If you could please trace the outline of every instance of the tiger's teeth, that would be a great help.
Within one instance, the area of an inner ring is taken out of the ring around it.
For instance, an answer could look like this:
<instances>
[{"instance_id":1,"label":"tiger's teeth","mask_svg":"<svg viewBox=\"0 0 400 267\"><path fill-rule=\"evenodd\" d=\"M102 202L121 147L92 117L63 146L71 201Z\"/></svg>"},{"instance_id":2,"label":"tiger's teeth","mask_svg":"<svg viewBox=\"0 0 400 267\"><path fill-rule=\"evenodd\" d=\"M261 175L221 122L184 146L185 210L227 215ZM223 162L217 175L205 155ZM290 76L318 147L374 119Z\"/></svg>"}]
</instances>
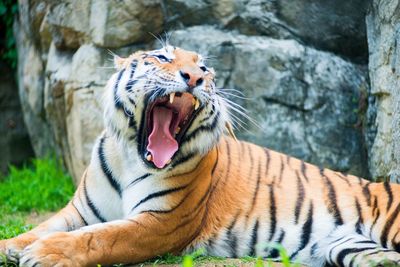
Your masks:
<instances>
[{"instance_id":1,"label":"tiger's teeth","mask_svg":"<svg viewBox=\"0 0 400 267\"><path fill-rule=\"evenodd\" d=\"M169 159L166 164L170 164L171 163L171 159Z\"/></svg>"},{"instance_id":2,"label":"tiger's teeth","mask_svg":"<svg viewBox=\"0 0 400 267\"><path fill-rule=\"evenodd\" d=\"M175 134L179 134L179 133L181 129L180 127L177 127L175 131Z\"/></svg>"},{"instance_id":3,"label":"tiger's teeth","mask_svg":"<svg viewBox=\"0 0 400 267\"><path fill-rule=\"evenodd\" d=\"M174 100L175 94L175 92L174 92L170 94L169 97L169 102L172 104Z\"/></svg>"},{"instance_id":4,"label":"tiger's teeth","mask_svg":"<svg viewBox=\"0 0 400 267\"><path fill-rule=\"evenodd\" d=\"M149 153L146 157L146 158L148 161L152 161L152 155Z\"/></svg>"},{"instance_id":5,"label":"tiger's teeth","mask_svg":"<svg viewBox=\"0 0 400 267\"><path fill-rule=\"evenodd\" d=\"M196 99L194 98L192 98L192 104L194 107L196 103Z\"/></svg>"},{"instance_id":6,"label":"tiger's teeth","mask_svg":"<svg viewBox=\"0 0 400 267\"><path fill-rule=\"evenodd\" d=\"M199 108L200 104L199 100L197 99L196 98L195 107L194 109L197 110Z\"/></svg>"}]
</instances>

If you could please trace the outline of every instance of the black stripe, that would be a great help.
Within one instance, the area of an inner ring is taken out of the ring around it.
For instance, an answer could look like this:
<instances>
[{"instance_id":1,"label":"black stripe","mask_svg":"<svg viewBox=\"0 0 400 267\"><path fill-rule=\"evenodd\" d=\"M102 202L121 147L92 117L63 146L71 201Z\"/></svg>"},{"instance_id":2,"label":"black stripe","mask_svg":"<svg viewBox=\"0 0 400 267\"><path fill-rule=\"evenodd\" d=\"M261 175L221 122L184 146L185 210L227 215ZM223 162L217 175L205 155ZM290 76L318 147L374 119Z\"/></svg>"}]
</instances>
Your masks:
<instances>
[{"instance_id":1,"label":"black stripe","mask_svg":"<svg viewBox=\"0 0 400 267\"><path fill-rule=\"evenodd\" d=\"M356 232L361 235L362 233L361 228L362 223L363 225L364 220L362 214L361 206L360 205L357 199L355 199L355 205L358 218L358 220L356 224Z\"/></svg>"},{"instance_id":2,"label":"black stripe","mask_svg":"<svg viewBox=\"0 0 400 267\"><path fill-rule=\"evenodd\" d=\"M126 188L128 188L134 185L142 180L143 180L151 175L152 174L148 173L146 174L145 174L137 178L130 183Z\"/></svg>"},{"instance_id":3,"label":"black stripe","mask_svg":"<svg viewBox=\"0 0 400 267\"><path fill-rule=\"evenodd\" d=\"M125 89L129 92L131 92L133 85L138 81L136 80L132 80L135 70L137 66L138 61L137 60L133 60L131 63L131 70L128 82ZM131 104L135 105L134 103Z\"/></svg>"},{"instance_id":4,"label":"black stripe","mask_svg":"<svg viewBox=\"0 0 400 267\"><path fill-rule=\"evenodd\" d=\"M310 240L311 232L312 234L313 216L313 204L311 201L310 207L308 213L306 222L303 224L302 229L301 239L299 247L296 252L295 252L291 255L290 259L294 259L300 251L306 247Z\"/></svg>"},{"instance_id":5,"label":"black stripe","mask_svg":"<svg viewBox=\"0 0 400 267\"><path fill-rule=\"evenodd\" d=\"M104 144L106 137L102 137L99 144L98 152L101 168L104 174L107 178L110 184L117 192L120 197L122 193L122 192L120 184L117 181L113 175L106 161L104 150Z\"/></svg>"},{"instance_id":6,"label":"black stripe","mask_svg":"<svg viewBox=\"0 0 400 267\"><path fill-rule=\"evenodd\" d=\"M193 211L193 209L192 209L186 214L181 217L184 218L191 216L193 213L197 213L201 208L203 203L207 198L210 194L211 192L211 188L209 185L209 187L202 197L196 205L196 206Z\"/></svg>"},{"instance_id":7,"label":"black stripe","mask_svg":"<svg viewBox=\"0 0 400 267\"><path fill-rule=\"evenodd\" d=\"M355 244L373 244L377 245L378 244L374 241L370 240L364 240L360 241L356 241Z\"/></svg>"},{"instance_id":8,"label":"black stripe","mask_svg":"<svg viewBox=\"0 0 400 267\"><path fill-rule=\"evenodd\" d=\"M118 98L118 93L117 95L119 83L125 71L125 69L122 69L119 73L117 79L115 83L114 90L114 102L116 109L124 109L123 104Z\"/></svg>"},{"instance_id":9,"label":"black stripe","mask_svg":"<svg viewBox=\"0 0 400 267\"><path fill-rule=\"evenodd\" d=\"M307 167L304 161L301 161L301 172L303 176L307 182L309 181L307 176L306 173L306 169Z\"/></svg>"},{"instance_id":10,"label":"black stripe","mask_svg":"<svg viewBox=\"0 0 400 267\"><path fill-rule=\"evenodd\" d=\"M187 187L187 185L185 185L183 186L174 188L163 190L156 192L150 194L136 204L131 210L131 212L139 206L144 203L154 198L156 198L164 196L169 194L172 193L179 191Z\"/></svg>"},{"instance_id":11,"label":"black stripe","mask_svg":"<svg viewBox=\"0 0 400 267\"><path fill-rule=\"evenodd\" d=\"M398 252L400 252L400 242L396 242L396 239L399 233L400 233L398 230L392 239L391 243L392 243L393 248Z\"/></svg>"},{"instance_id":12,"label":"black stripe","mask_svg":"<svg viewBox=\"0 0 400 267\"><path fill-rule=\"evenodd\" d=\"M384 182L383 185L386 192L388 196L388 199L386 211L388 212L392 204L393 200L393 195L392 191L391 186L388 182Z\"/></svg>"},{"instance_id":13,"label":"black stripe","mask_svg":"<svg viewBox=\"0 0 400 267\"><path fill-rule=\"evenodd\" d=\"M329 213L333 216L336 225L342 225L343 223L343 219L342 219L340 211L337 204L337 199L335 189L329 178L324 174L324 170L320 168L320 175L324 178L325 184L328 190L328 201L329 201L328 205L328 209Z\"/></svg>"},{"instance_id":14,"label":"black stripe","mask_svg":"<svg viewBox=\"0 0 400 267\"><path fill-rule=\"evenodd\" d=\"M391 250L381 248L377 247L375 249L377 250L367 253L366 252L363 256L365 257L377 254L381 252L390 252Z\"/></svg>"},{"instance_id":15,"label":"black stripe","mask_svg":"<svg viewBox=\"0 0 400 267\"><path fill-rule=\"evenodd\" d=\"M205 132L210 132L214 130L218 122L220 116L220 112L218 112L214 117L213 122L212 120L211 124L203 125L199 127L189 134L185 135L185 136L182 141L181 144L188 142L202 132L207 131Z\"/></svg>"},{"instance_id":16,"label":"black stripe","mask_svg":"<svg viewBox=\"0 0 400 267\"><path fill-rule=\"evenodd\" d=\"M369 188L369 184L370 186L371 182L367 182L362 188L363 188L362 191L365 198L367 202L367 205L370 206L371 206L371 194Z\"/></svg>"},{"instance_id":17,"label":"black stripe","mask_svg":"<svg viewBox=\"0 0 400 267\"><path fill-rule=\"evenodd\" d=\"M231 162L231 155L230 146L229 142L225 139L226 149L226 151L228 163L229 165ZM227 170L227 173L229 173L230 169L229 167Z\"/></svg>"},{"instance_id":18,"label":"black stripe","mask_svg":"<svg viewBox=\"0 0 400 267\"><path fill-rule=\"evenodd\" d=\"M277 221L276 216L276 207L274 191L273 185L269 187L270 203L270 224L268 241L271 241L276 230L276 225Z\"/></svg>"},{"instance_id":19,"label":"black stripe","mask_svg":"<svg viewBox=\"0 0 400 267\"><path fill-rule=\"evenodd\" d=\"M376 217L375 217L370 229L370 236L371 236L373 229L379 218L380 214L380 211L381 210L377 209Z\"/></svg>"},{"instance_id":20,"label":"black stripe","mask_svg":"<svg viewBox=\"0 0 400 267\"><path fill-rule=\"evenodd\" d=\"M283 177L284 165L284 161L282 155L280 157L281 164L280 166L279 181L279 185L282 181Z\"/></svg>"},{"instance_id":21,"label":"black stripe","mask_svg":"<svg viewBox=\"0 0 400 267\"><path fill-rule=\"evenodd\" d=\"M341 240L341 242L338 242L340 243L334 245L334 247L332 247L329 251L328 257L328 261L331 263L335 262L334 261L332 258L332 255L335 248L353 239L353 237L341 237L337 239L332 242L329 243L332 244L333 244Z\"/></svg>"},{"instance_id":22,"label":"black stripe","mask_svg":"<svg viewBox=\"0 0 400 267\"><path fill-rule=\"evenodd\" d=\"M375 195L374 197L374 201L372 205L372 215L375 216L375 213L378 208L378 199Z\"/></svg>"},{"instance_id":23,"label":"black stripe","mask_svg":"<svg viewBox=\"0 0 400 267\"><path fill-rule=\"evenodd\" d=\"M69 232L73 230L74 228L69 222L66 217L62 217L67 227L66 233L67 232Z\"/></svg>"},{"instance_id":24,"label":"black stripe","mask_svg":"<svg viewBox=\"0 0 400 267\"><path fill-rule=\"evenodd\" d=\"M218 164L219 158L219 153L218 149L216 149L217 157L211 172L211 176L213 176L216 168Z\"/></svg>"},{"instance_id":25,"label":"black stripe","mask_svg":"<svg viewBox=\"0 0 400 267\"><path fill-rule=\"evenodd\" d=\"M279 257L279 250L275 248L272 248L270 252L266 257L267 258L275 258ZM285 236L285 231L282 229L280 229L280 233L277 239L274 243L279 244L281 244Z\"/></svg>"},{"instance_id":26,"label":"black stripe","mask_svg":"<svg viewBox=\"0 0 400 267\"><path fill-rule=\"evenodd\" d=\"M175 167L188 161L192 159L196 154L197 153L189 153L189 154L179 157L176 161L175 159L171 165L171 168L175 168Z\"/></svg>"},{"instance_id":27,"label":"black stripe","mask_svg":"<svg viewBox=\"0 0 400 267\"><path fill-rule=\"evenodd\" d=\"M175 210L182 205L189 196L190 195L193 193L194 189L191 189L180 201L180 202L173 207L169 209L165 210L147 210L139 212L141 213L145 213L149 212L156 213L162 213L164 214L169 213Z\"/></svg>"},{"instance_id":28,"label":"black stripe","mask_svg":"<svg viewBox=\"0 0 400 267\"><path fill-rule=\"evenodd\" d=\"M164 236L171 235L171 234L175 236L178 229L187 225L193 221L199 214L201 210L200 208L199 210L195 212L191 212L190 215L192 215L191 217L186 220L181 220L182 222L170 231L162 234L162 236ZM200 226L202 225L201 223Z\"/></svg>"},{"instance_id":29,"label":"black stripe","mask_svg":"<svg viewBox=\"0 0 400 267\"><path fill-rule=\"evenodd\" d=\"M299 172L296 169L297 182L298 194L295 207L295 224L298 224L299 218L301 211L302 205L304 201L304 198L305 192L303 184L300 178Z\"/></svg>"},{"instance_id":30,"label":"black stripe","mask_svg":"<svg viewBox=\"0 0 400 267\"><path fill-rule=\"evenodd\" d=\"M239 217L240 212L238 212L235 216L233 220L228 228L227 234L228 244L230 248L231 252L231 254L230 254L232 258L236 258L237 256L237 238L235 234L234 236L233 229L233 228L237 221L238 215Z\"/></svg>"},{"instance_id":31,"label":"black stripe","mask_svg":"<svg viewBox=\"0 0 400 267\"><path fill-rule=\"evenodd\" d=\"M218 234L215 233L213 234L212 235L207 242L209 244L206 247L207 254L209 254L214 251L214 248L213 248L215 244L216 235Z\"/></svg>"},{"instance_id":32,"label":"black stripe","mask_svg":"<svg viewBox=\"0 0 400 267\"><path fill-rule=\"evenodd\" d=\"M85 226L89 225L88 224L86 220L85 220L83 216L79 211L73 202L73 199L71 202L72 207L73 206L80 217Z\"/></svg>"},{"instance_id":33,"label":"black stripe","mask_svg":"<svg viewBox=\"0 0 400 267\"><path fill-rule=\"evenodd\" d=\"M317 249L318 249L318 243L314 243L311 247L310 252L311 257L314 257L315 254Z\"/></svg>"},{"instance_id":34,"label":"black stripe","mask_svg":"<svg viewBox=\"0 0 400 267\"><path fill-rule=\"evenodd\" d=\"M137 123L132 113L132 116L129 116L128 123L128 127L133 129L136 133L137 131Z\"/></svg>"},{"instance_id":35,"label":"black stripe","mask_svg":"<svg viewBox=\"0 0 400 267\"><path fill-rule=\"evenodd\" d=\"M345 266L344 263L344 258L350 254L359 253L366 250L373 249L370 247L367 248L352 248L344 249L338 253L336 258L336 262L338 265L339 266ZM374 249L376 248L375 246Z\"/></svg>"},{"instance_id":36,"label":"black stripe","mask_svg":"<svg viewBox=\"0 0 400 267\"><path fill-rule=\"evenodd\" d=\"M251 205L250 209L247 215L247 217L249 216L253 209L255 205L257 198L259 190L261 178L261 162L262 161L258 160L257 178L255 189L255 191L254 191Z\"/></svg>"},{"instance_id":37,"label":"black stripe","mask_svg":"<svg viewBox=\"0 0 400 267\"><path fill-rule=\"evenodd\" d=\"M98 209L96 208L94 204L89 197L86 186L86 180L85 178L83 182L84 192L85 198L89 208L90 208L92 212L98 220L104 223L106 220L100 213Z\"/></svg>"},{"instance_id":38,"label":"black stripe","mask_svg":"<svg viewBox=\"0 0 400 267\"><path fill-rule=\"evenodd\" d=\"M254 162L254 160L252 152L251 146L247 144L246 146L248 153L249 157L248 158L250 162L250 165L248 169L249 169L249 173L247 179L251 179L252 177Z\"/></svg>"},{"instance_id":39,"label":"black stripe","mask_svg":"<svg viewBox=\"0 0 400 267\"><path fill-rule=\"evenodd\" d=\"M265 148L264 151L265 151L266 159L266 166L265 173L265 177L267 177L269 171L270 159L270 154L269 150Z\"/></svg>"},{"instance_id":40,"label":"black stripe","mask_svg":"<svg viewBox=\"0 0 400 267\"><path fill-rule=\"evenodd\" d=\"M348 186L351 186L351 184L349 180L345 177L343 177L340 173L334 172L335 175L342 180L347 183Z\"/></svg>"},{"instance_id":41,"label":"black stripe","mask_svg":"<svg viewBox=\"0 0 400 267\"><path fill-rule=\"evenodd\" d=\"M393 226L394 221L396 220L399 214L400 210L400 202L387 220L382 231L380 241L381 239L381 245L385 247L388 247L387 241L388 235Z\"/></svg>"},{"instance_id":42,"label":"black stripe","mask_svg":"<svg viewBox=\"0 0 400 267\"><path fill-rule=\"evenodd\" d=\"M249 255L255 257L256 255L256 246L258 238L258 235L259 221L257 220L253 228L252 234L251 237L250 247L250 251Z\"/></svg>"}]
</instances>

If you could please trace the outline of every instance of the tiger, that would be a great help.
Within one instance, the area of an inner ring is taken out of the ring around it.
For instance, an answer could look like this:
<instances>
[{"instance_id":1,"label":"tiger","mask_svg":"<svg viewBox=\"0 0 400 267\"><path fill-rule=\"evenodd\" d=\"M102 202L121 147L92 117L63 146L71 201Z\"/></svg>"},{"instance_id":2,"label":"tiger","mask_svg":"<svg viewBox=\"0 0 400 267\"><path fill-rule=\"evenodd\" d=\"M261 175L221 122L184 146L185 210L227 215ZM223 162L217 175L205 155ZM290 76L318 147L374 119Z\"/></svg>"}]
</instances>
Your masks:
<instances>
[{"instance_id":1,"label":"tiger","mask_svg":"<svg viewBox=\"0 0 400 267\"><path fill-rule=\"evenodd\" d=\"M206 65L207 58L197 53L167 44L156 50L138 51L125 58L114 56L115 71L104 88L104 130L95 142L90 161L70 202L56 214L30 231L13 238L0 241L0 251L7 260L18 262L20 266L88 266L139 263L167 253L184 254L202 249L206 255L235 258L246 256L259 257L278 261L282 259L275 243L284 247L290 260L309 266L380 266L389 263L395 266L400 264L400 185L385 182L377 183L358 177L318 167L295 158L248 142L237 140L233 133L234 119L232 112L239 106L224 95L222 88L217 88L214 69Z\"/></svg>"}]
</instances>

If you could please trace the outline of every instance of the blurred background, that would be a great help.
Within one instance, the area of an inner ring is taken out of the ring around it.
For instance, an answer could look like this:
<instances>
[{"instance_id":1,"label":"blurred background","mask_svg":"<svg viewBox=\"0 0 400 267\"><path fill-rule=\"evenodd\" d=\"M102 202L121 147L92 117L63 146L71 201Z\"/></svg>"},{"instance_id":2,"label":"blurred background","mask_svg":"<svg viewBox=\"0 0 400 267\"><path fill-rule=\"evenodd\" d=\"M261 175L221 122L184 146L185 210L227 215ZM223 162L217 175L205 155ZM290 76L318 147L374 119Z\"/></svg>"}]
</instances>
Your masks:
<instances>
[{"instance_id":1,"label":"blurred background","mask_svg":"<svg viewBox=\"0 0 400 267\"><path fill-rule=\"evenodd\" d=\"M294 1L276 0L124 0L19 0L0 0L0 124L0 170L5 173L9 164L21 164L31 157L44 157L51 154L61 158L66 169L77 183L89 161L93 142L103 128L101 98L106 81L114 71L110 51L124 57L139 49L160 48L160 44L152 35L169 34L171 44L202 53L213 58L206 63L216 69L218 87L238 89L249 99L235 99L261 127L248 123L237 133L240 138L295 156L318 165L376 180L400 181L400 5L398 0L298 0Z\"/></svg>"}]
</instances>

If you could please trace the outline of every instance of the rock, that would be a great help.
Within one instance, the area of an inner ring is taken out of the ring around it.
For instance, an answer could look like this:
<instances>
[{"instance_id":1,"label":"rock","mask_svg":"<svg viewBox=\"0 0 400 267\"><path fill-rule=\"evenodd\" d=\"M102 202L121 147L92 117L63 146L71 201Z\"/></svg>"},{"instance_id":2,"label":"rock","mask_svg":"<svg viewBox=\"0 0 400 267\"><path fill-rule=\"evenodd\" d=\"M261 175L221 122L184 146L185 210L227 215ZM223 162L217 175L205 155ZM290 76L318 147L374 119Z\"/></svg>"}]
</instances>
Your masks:
<instances>
[{"instance_id":1,"label":"rock","mask_svg":"<svg viewBox=\"0 0 400 267\"><path fill-rule=\"evenodd\" d=\"M20 24L24 21L29 21L28 16L30 12L20 11L20 20L15 23L15 33L18 52L18 89L24 118L31 141L32 146L36 156L43 157L53 153L59 155L60 151L55 143L51 128L46 118L44 107L44 70L41 52L34 43L33 34L27 26Z\"/></svg>"},{"instance_id":2,"label":"rock","mask_svg":"<svg viewBox=\"0 0 400 267\"><path fill-rule=\"evenodd\" d=\"M400 90L400 2L397 0L390 0L386 1L373 1L373 4L367 16L368 43L370 52L369 61L369 66L371 85L371 92L376 98L376 104L369 109L376 109L377 112L375 126L377 130L376 137L373 142L369 158L370 170L373 178L377 180L389 180L395 182L400 182Z\"/></svg>"},{"instance_id":3,"label":"rock","mask_svg":"<svg viewBox=\"0 0 400 267\"><path fill-rule=\"evenodd\" d=\"M86 0L69 0L65 1L56 2L52 5L48 7L44 20L41 26L42 33L46 27L52 36L51 40L57 47L64 48L77 48L87 40L90 21L90 1Z\"/></svg>"},{"instance_id":4,"label":"rock","mask_svg":"<svg viewBox=\"0 0 400 267\"><path fill-rule=\"evenodd\" d=\"M0 173L3 174L7 173L9 165L10 164L19 166L20 165L33 156L33 152L28 133L25 126L21 109L18 93L18 88L15 81L14 70L7 66L5 62L0 61L0 71L2 74L0 77L0 134L1 135L0 142L1 151L0 158Z\"/></svg>"},{"instance_id":5,"label":"rock","mask_svg":"<svg viewBox=\"0 0 400 267\"><path fill-rule=\"evenodd\" d=\"M368 49L366 41L365 17L366 11L371 1L360 0L350 1L342 0L338 1L304 0L289 2L281 0L271 1L256 0L250 1L245 0L201 1L168 0L164 2L167 12L167 24L173 28L204 24L216 24L221 28L237 30L246 35L264 35L279 39L294 39L309 46L313 46L319 49L332 52L358 62L367 63Z\"/></svg>"},{"instance_id":6,"label":"rock","mask_svg":"<svg viewBox=\"0 0 400 267\"><path fill-rule=\"evenodd\" d=\"M365 68L352 64L336 56L304 46L293 40L278 40L265 37L252 37L224 32L211 27L199 26L173 32L175 45L202 52L208 55L215 56L217 60L209 63L216 68L218 86L224 88L235 88L251 99L248 101L234 100L242 105L259 126L249 123L238 133L240 137L255 143L272 148L323 166L346 172L367 176L366 152L359 120L358 112L361 95L368 93L367 73Z\"/></svg>"},{"instance_id":7,"label":"rock","mask_svg":"<svg viewBox=\"0 0 400 267\"><path fill-rule=\"evenodd\" d=\"M105 0L92 1L91 8L90 30L93 43L102 47L119 47L134 43L153 40L152 33L156 35L161 32L163 23L163 17L161 1L157 0L137 0L121 1L115 0L111 1Z\"/></svg>"}]
</instances>

